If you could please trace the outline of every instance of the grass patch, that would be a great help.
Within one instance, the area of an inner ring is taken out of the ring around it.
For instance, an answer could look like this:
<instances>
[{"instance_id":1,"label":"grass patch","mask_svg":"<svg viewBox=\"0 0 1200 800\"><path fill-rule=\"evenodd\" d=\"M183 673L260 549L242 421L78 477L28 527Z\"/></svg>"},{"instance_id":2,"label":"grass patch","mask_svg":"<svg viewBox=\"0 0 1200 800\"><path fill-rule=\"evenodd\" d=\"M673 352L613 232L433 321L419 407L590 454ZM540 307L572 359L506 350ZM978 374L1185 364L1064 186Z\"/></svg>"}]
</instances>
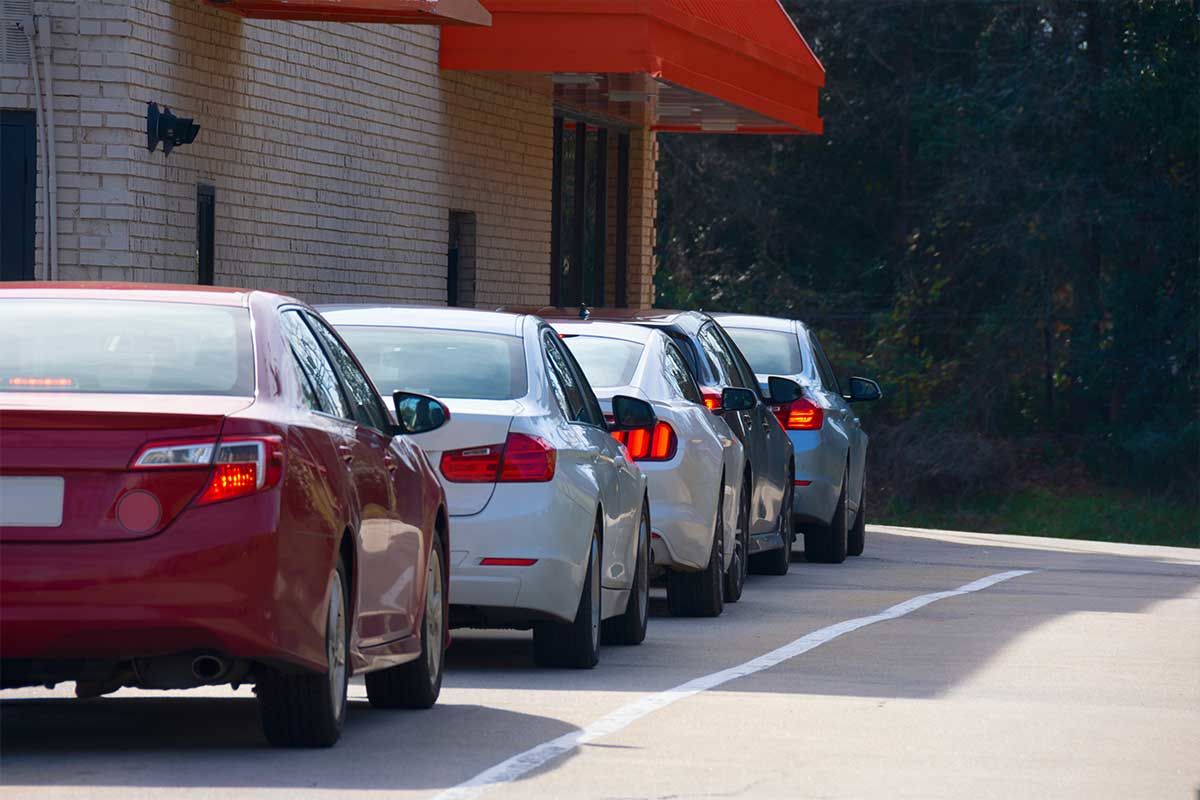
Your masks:
<instances>
[{"instance_id":1,"label":"grass patch","mask_svg":"<svg viewBox=\"0 0 1200 800\"><path fill-rule=\"evenodd\" d=\"M1200 503L1176 498L1158 498L1127 494L1104 488L1057 493L1042 489L1024 489L1002 496L984 496L951 501L943 504L926 502L917 503L892 497L876 520L881 524L1132 543L1200 547Z\"/></svg>"}]
</instances>

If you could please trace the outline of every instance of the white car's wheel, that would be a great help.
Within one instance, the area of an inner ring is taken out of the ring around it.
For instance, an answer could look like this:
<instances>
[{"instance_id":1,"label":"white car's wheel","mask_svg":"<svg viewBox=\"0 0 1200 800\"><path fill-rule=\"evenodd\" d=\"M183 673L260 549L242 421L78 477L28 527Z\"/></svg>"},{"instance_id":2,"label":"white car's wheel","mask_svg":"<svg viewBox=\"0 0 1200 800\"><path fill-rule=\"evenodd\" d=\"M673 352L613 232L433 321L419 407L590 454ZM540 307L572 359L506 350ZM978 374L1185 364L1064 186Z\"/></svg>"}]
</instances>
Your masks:
<instances>
[{"instance_id":1,"label":"white car's wheel","mask_svg":"<svg viewBox=\"0 0 1200 800\"><path fill-rule=\"evenodd\" d=\"M620 616L604 621L602 625L602 636L604 644L637 645L645 639L648 622L649 592L649 544L651 528L649 506L648 500L644 499L638 532L637 557L634 575L634 581L625 610Z\"/></svg>"},{"instance_id":2,"label":"white car's wheel","mask_svg":"<svg viewBox=\"0 0 1200 800\"><path fill-rule=\"evenodd\" d=\"M591 540L587 569L575 618L570 623L539 623L534 628L534 661L543 666L591 669L598 663L599 654L601 619L601 572L599 542L599 520Z\"/></svg>"}]
</instances>

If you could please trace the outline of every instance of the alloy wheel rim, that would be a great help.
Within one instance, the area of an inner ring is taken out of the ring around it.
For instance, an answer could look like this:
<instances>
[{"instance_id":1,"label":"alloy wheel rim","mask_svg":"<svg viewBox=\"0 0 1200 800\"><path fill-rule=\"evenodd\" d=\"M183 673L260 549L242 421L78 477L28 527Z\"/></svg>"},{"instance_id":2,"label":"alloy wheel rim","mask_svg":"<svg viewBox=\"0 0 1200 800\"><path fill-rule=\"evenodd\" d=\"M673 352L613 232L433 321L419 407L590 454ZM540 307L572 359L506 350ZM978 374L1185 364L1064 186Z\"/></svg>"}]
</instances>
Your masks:
<instances>
[{"instance_id":1,"label":"alloy wheel rim","mask_svg":"<svg viewBox=\"0 0 1200 800\"><path fill-rule=\"evenodd\" d=\"M749 490L743 492L743 500L739 514L738 544L741 556L739 566L739 582L744 583L748 570L749 532L750 504Z\"/></svg>"},{"instance_id":2,"label":"alloy wheel rim","mask_svg":"<svg viewBox=\"0 0 1200 800\"><path fill-rule=\"evenodd\" d=\"M643 514L642 522L639 531L637 574L636 578L638 582L637 595L639 622L644 624L648 614L648 567L646 555L646 551L648 544L647 520Z\"/></svg>"},{"instance_id":3,"label":"alloy wheel rim","mask_svg":"<svg viewBox=\"0 0 1200 800\"><path fill-rule=\"evenodd\" d=\"M429 562L429 573L427 581L427 592L425 613L426 625L426 643L428 672L431 685L436 685L440 671L444 629L442 572L440 565L440 555L436 549L431 554Z\"/></svg>"},{"instance_id":4,"label":"alloy wheel rim","mask_svg":"<svg viewBox=\"0 0 1200 800\"><path fill-rule=\"evenodd\" d=\"M600 568L598 554L598 542L593 538L591 548L591 585L589 590L591 594L591 625L592 645L594 650L599 648L599 635L601 611L600 604Z\"/></svg>"},{"instance_id":5,"label":"alloy wheel rim","mask_svg":"<svg viewBox=\"0 0 1200 800\"><path fill-rule=\"evenodd\" d=\"M332 704L335 716L340 716L345 700L347 659L346 648L346 624L344 610L344 591L340 574L336 574L331 594L327 624L327 661L329 665L329 675Z\"/></svg>"}]
</instances>

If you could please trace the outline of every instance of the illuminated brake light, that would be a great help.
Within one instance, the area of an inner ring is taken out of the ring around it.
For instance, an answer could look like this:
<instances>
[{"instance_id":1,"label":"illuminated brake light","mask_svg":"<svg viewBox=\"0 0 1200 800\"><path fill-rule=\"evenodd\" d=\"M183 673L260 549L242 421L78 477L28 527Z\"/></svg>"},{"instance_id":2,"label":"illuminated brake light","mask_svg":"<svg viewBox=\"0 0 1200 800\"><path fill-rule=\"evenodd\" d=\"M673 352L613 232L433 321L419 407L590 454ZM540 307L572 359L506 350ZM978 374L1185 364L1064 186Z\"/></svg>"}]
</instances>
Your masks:
<instances>
[{"instance_id":1,"label":"illuminated brake light","mask_svg":"<svg viewBox=\"0 0 1200 800\"><path fill-rule=\"evenodd\" d=\"M74 386L74 382L72 378L64 377L25 377L20 376L7 379L7 383L11 386L30 388L43 388L70 387Z\"/></svg>"},{"instance_id":2,"label":"illuminated brake light","mask_svg":"<svg viewBox=\"0 0 1200 800\"><path fill-rule=\"evenodd\" d=\"M636 429L625 431L615 431L611 434L616 441L625 447L634 461L668 461L675 457L678 446L677 436L669 424L660 420L653 429Z\"/></svg>"},{"instance_id":3,"label":"illuminated brake light","mask_svg":"<svg viewBox=\"0 0 1200 800\"><path fill-rule=\"evenodd\" d=\"M444 452L441 457L439 466L443 477L448 481L458 483L534 482L546 482L553 478L556 466L556 451L546 442L538 437L517 433L509 433L504 444L486 445Z\"/></svg>"},{"instance_id":4,"label":"illuminated brake light","mask_svg":"<svg viewBox=\"0 0 1200 800\"><path fill-rule=\"evenodd\" d=\"M152 442L142 448L131 462L130 469L155 470L211 468L212 473L204 489L196 500L197 504L207 504L244 496L269 489L278 484L283 472L283 446L281 436L263 436L226 440Z\"/></svg>"},{"instance_id":5,"label":"illuminated brake light","mask_svg":"<svg viewBox=\"0 0 1200 800\"><path fill-rule=\"evenodd\" d=\"M714 413L720 413L723 411L722 396L720 392L711 389L703 388L701 392L704 404L708 409Z\"/></svg>"},{"instance_id":6,"label":"illuminated brake light","mask_svg":"<svg viewBox=\"0 0 1200 800\"><path fill-rule=\"evenodd\" d=\"M822 427L824 415L823 410L806 398L801 398L772 408L782 427L787 430L817 430Z\"/></svg>"}]
</instances>

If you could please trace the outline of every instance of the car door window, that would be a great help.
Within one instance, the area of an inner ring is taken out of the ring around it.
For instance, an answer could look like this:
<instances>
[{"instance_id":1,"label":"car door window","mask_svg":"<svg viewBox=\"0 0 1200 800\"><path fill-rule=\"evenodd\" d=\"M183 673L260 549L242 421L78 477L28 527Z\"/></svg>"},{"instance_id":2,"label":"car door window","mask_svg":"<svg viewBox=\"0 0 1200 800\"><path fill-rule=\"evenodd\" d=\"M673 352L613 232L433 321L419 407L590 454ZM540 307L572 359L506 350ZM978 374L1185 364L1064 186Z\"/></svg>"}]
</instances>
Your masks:
<instances>
[{"instance_id":1,"label":"car door window","mask_svg":"<svg viewBox=\"0 0 1200 800\"><path fill-rule=\"evenodd\" d=\"M699 340L713 370L723 386L731 386L738 387L743 386L744 382L739 374L735 363L717 334L714 325L708 323L699 331Z\"/></svg>"},{"instance_id":2,"label":"car door window","mask_svg":"<svg viewBox=\"0 0 1200 800\"><path fill-rule=\"evenodd\" d=\"M296 372L302 395L302 408L313 411L327 411L322 405L312 377L306 369L293 350L292 355L292 362Z\"/></svg>"},{"instance_id":3,"label":"car door window","mask_svg":"<svg viewBox=\"0 0 1200 800\"><path fill-rule=\"evenodd\" d=\"M558 338L553 338L553 345L560 353L566 362L576 385L579 387L583 402L582 413L578 421L587 423L601 428L605 428L603 413L598 401L582 369L569 348L565 347Z\"/></svg>"},{"instance_id":4,"label":"car door window","mask_svg":"<svg viewBox=\"0 0 1200 800\"><path fill-rule=\"evenodd\" d=\"M385 433L390 427L390 420L373 386L346 349L327 326L313 315L306 315L307 321L333 362L345 385L354 409L354 418L363 425Z\"/></svg>"},{"instance_id":5,"label":"car door window","mask_svg":"<svg viewBox=\"0 0 1200 800\"><path fill-rule=\"evenodd\" d=\"M826 390L837 394L841 394L838 382L832 366L828 360L817 338L813 333L809 334L812 343L818 369L823 385Z\"/></svg>"},{"instance_id":6,"label":"car door window","mask_svg":"<svg viewBox=\"0 0 1200 800\"><path fill-rule=\"evenodd\" d=\"M714 327L714 333L725 343L725 349L733 360L738 372L742 376L743 385L751 389L761 396L760 386L754 371L740 350L724 330Z\"/></svg>"},{"instance_id":7,"label":"car door window","mask_svg":"<svg viewBox=\"0 0 1200 800\"><path fill-rule=\"evenodd\" d=\"M320 410L325 413L346 419L353 419L332 365L324 353L315 335L305 323L298 311L290 310L282 314L283 327L294 356L299 363L303 372L310 378L313 389L319 399Z\"/></svg>"},{"instance_id":8,"label":"car door window","mask_svg":"<svg viewBox=\"0 0 1200 800\"><path fill-rule=\"evenodd\" d=\"M665 373L669 383L674 386L683 398L694 403L703 404L703 397L682 356L674 344L669 343L664 346Z\"/></svg>"},{"instance_id":9,"label":"car door window","mask_svg":"<svg viewBox=\"0 0 1200 800\"><path fill-rule=\"evenodd\" d=\"M546 331L543 335L543 345L550 381L565 416L572 422L585 421L586 417L584 398L577 381L573 377L565 357L558 347L557 337L552 332Z\"/></svg>"}]
</instances>

